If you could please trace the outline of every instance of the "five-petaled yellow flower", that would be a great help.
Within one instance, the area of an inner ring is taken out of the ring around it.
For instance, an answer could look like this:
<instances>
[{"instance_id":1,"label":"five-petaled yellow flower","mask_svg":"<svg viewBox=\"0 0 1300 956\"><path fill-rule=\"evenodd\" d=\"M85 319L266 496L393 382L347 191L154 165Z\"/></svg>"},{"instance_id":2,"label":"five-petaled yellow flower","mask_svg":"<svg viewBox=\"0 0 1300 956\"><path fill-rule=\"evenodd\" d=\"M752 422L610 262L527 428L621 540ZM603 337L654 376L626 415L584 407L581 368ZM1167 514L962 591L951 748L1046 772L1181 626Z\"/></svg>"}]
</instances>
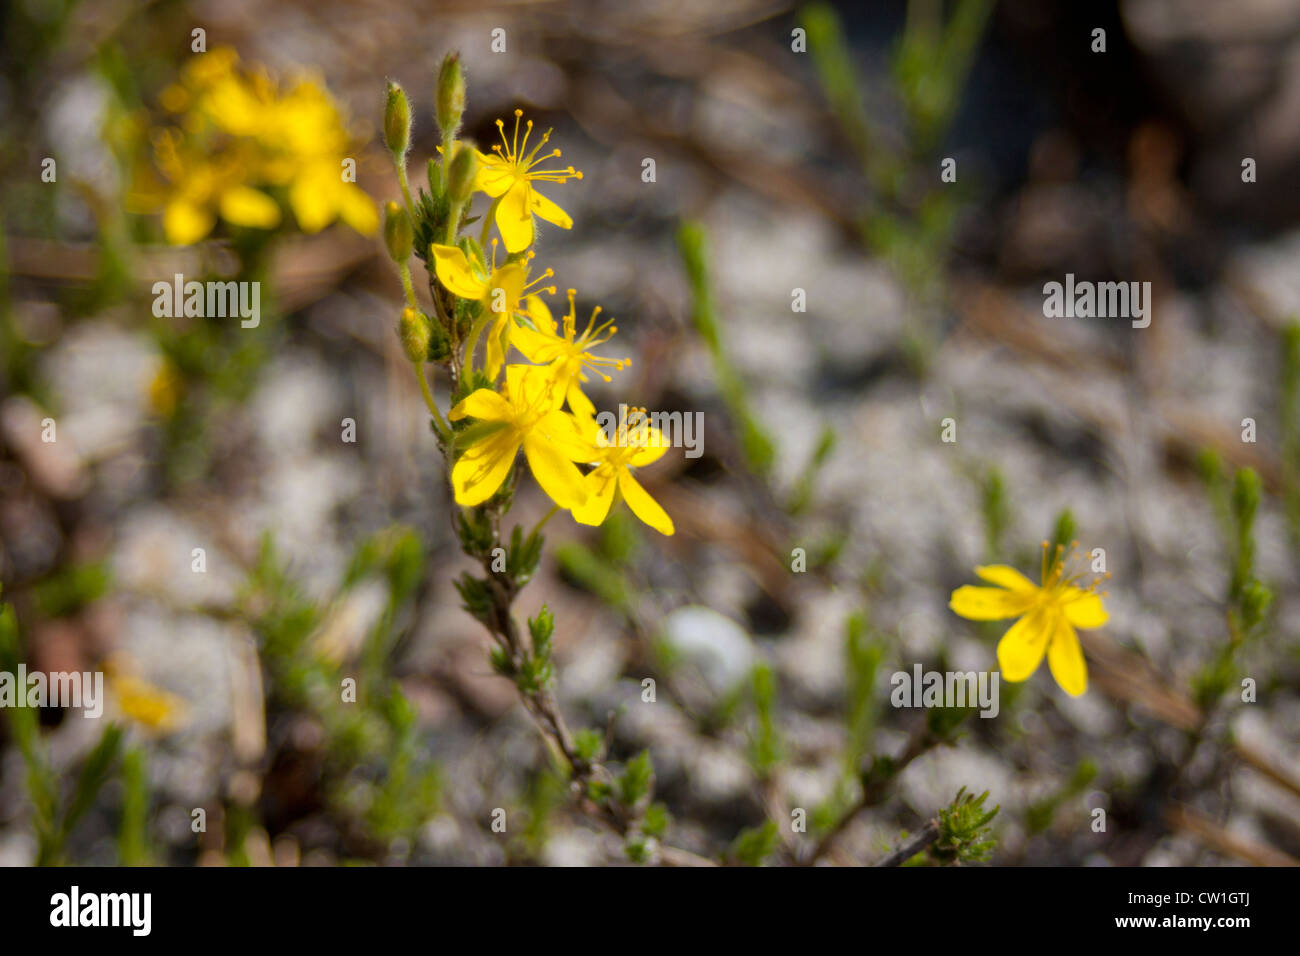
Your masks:
<instances>
[{"instance_id":1,"label":"five-petaled yellow flower","mask_svg":"<svg viewBox=\"0 0 1300 956\"><path fill-rule=\"evenodd\" d=\"M453 465L452 478L455 500L464 507L480 504L492 496L506 480L521 445L535 480L562 509L581 508L588 496L583 477L573 461L585 460L591 451L581 438L572 417L558 409L564 397L555 387L547 369L538 366L512 365L507 366L504 394L484 388L474 391L452 409L448 417L454 421L469 417L500 426L469 447Z\"/></svg>"},{"instance_id":2,"label":"five-petaled yellow flower","mask_svg":"<svg viewBox=\"0 0 1300 956\"><path fill-rule=\"evenodd\" d=\"M1075 697L1084 693L1088 684L1086 665L1075 629L1092 629L1105 625L1109 617L1096 590L1099 578L1080 588L1077 583L1084 573L1067 573L1059 545L1049 561L1049 545L1044 541L1040 587L1018 571L1006 565L976 567L975 574L996 587L964 586L953 591L949 607L967 619L987 621L1020 618L1002 637L996 650L1002 676L1013 683L1025 680L1034 673L1046 652L1052 675L1063 690Z\"/></svg>"},{"instance_id":3,"label":"five-petaled yellow flower","mask_svg":"<svg viewBox=\"0 0 1300 956\"><path fill-rule=\"evenodd\" d=\"M545 307L532 288L555 274L548 268L539 279L529 282L527 278L527 260L507 262L499 268L495 266L495 240L493 240L493 266L484 274L476 259L473 264L459 247L435 244L431 246L437 277L444 286L460 298L480 302L484 311L479 321L480 329L489 322L485 370L489 378L495 379L504 361L511 339L514 317L521 313L530 313ZM472 350L477 337L469 343ZM526 308L520 305L521 300L526 300ZM544 290L553 293L554 286Z\"/></svg>"},{"instance_id":4,"label":"five-petaled yellow flower","mask_svg":"<svg viewBox=\"0 0 1300 956\"><path fill-rule=\"evenodd\" d=\"M606 341L618 332L611 319L597 326L596 321L601 309L596 306L586 329L580 336L576 335L576 290L568 289L569 310L563 321L563 330L561 335L549 309L540 299L528 312L533 327L517 326L512 333L514 346L532 362L549 366L557 388L565 395L571 411L580 416L594 416L595 407L581 391L581 384L588 381L587 370L608 382L612 379L601 368L623 369L631 364L631 359L611 359L593 355L590 350Z\"/></svg>"},{"instance_id":5,"label":"five-petaled yellow flower","mask_svg":"<svg viewBox=\"0 0 1300 956\"><path fill-rule=\"evenodd\" d=\"M519 123L524 111L515 109L515 129L511 139L506 138L503 120L496 120L503 143L494 145L490 154L479 153L480 167L475 184L476 188L495 200L495 221L508 253L517 253L532 245L535 233L533 215L566 229L571 228L573 220L564 210L534 189L533 181L564 183L570 178L582 179L582 173L571 166L564 169L538 169L539 165L549 159L562 156L558 148L539 157L538 153L550 137L549 129L531 151L524 153L533 124L531 120L526 123L522 144L519 140Z\"/></svg>"},{"instance_id":6,"label":"five-petaled yellow flower","mask_svg":"<svg viewBox=\"0 0 1300 956\"><path fill-rule=\"evenodd\" d=\"M671 536L675 530L671 518L632 475L631 468L652 464L663 456L669 445L661 431L651 425L643 410L634 410L618 426L613 438L591 417L580 415L576 418L584 438L590 444L592 457L584 459L597 466L585 478L589 495L585 504L572 509L573 518L581 524L601 525L615 501L616 492L620 494L635 515L647 525L665 535Z\"/></svg>"}]
</instances>

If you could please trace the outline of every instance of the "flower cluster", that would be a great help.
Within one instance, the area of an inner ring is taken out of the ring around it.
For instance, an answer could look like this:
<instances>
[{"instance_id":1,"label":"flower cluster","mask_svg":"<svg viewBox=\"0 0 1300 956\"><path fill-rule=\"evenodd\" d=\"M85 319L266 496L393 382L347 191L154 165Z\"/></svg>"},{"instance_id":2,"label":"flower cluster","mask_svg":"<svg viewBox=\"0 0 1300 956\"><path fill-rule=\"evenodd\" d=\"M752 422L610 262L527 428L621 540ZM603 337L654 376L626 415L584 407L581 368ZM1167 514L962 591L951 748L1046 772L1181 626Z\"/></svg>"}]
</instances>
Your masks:
<instances>
[{"instance_id":1,"label":"flower cluster","mask_svg":"<svg viewBox=\"0 0 1300 956\"><path fill-rule=\"evenodd\" d=\"M320 82L303 76L283 86L263 70L243 68L233 50L221 47L192 59L177 82L163 90L160 101L171 122L148 130L148 155L136 161L127 203L131 211L146 214L161 212L166 241L176 245L189 245L208 237L220 219L233 226L269 230L281 225L284 207L290 210L300 229L313 234L339 219L363 234L374 234L379 222L372 200L355 184L355 165L349 166L350 135L338 106Z\"/></svg>"},{"instance_id":2,"label":"flower cluster","mask_svg":"<svg viewBox=\"0 0 1300 956\"><path fill-rule=\"evenodd\" d=\"M557 321L543 297L555 295L554 270L535 268L536 219L570 229L571 216L536 187L583 178L577 169L546 164L561 157L560 149L545 150L551 130L533 140L533 123L518 109L509 136L504 120L496 121L501 140L488 154L454 138L461 114L444 102L463 104L463 81L457 71L440 79L438 119L445 139L440 158L429 164L429 190L412 201L405 171L405 153L409 138L409 108L401 89L390 84L385 125L386 142L397 163L407 208L389 203L384 238L402 273L408 304L398 328L405 350L422 375L425 361L446 365L454 383L455 401L443 423L426 387L426 399L446 447L453 449L451 480L456 502L463 507L479 506L511 491L519 451L545 494L582 524L601 525L620 496L643 522L667 536L675 531L670 517L633 476L633 470L662 458L669 443L643 416L611 439L596 424L596 408L582 389L595 378L612 382L611 373L627 368L631 360L601 356L594 351L618 330L596 307L582 331L578 328L576 290L568 290L568 311ZM426 316L415 297L406 260L413 254L424 260L430 273L436 316ZM475 193L490 199L479 238L461 234ZM500 236L488 238L493 224Z\"/></svg>"}]
</instances>

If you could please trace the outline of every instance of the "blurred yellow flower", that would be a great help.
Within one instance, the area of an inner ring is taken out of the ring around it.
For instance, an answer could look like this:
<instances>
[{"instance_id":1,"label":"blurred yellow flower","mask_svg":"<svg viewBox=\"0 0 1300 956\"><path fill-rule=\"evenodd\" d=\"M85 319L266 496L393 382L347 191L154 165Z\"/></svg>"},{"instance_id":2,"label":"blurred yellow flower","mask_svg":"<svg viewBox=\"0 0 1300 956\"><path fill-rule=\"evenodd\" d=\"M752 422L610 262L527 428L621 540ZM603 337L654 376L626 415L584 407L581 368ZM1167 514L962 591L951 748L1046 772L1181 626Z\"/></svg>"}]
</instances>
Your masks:
<instances>
[{"instance_id":1,"label":"blurred yellow flower","mask_svg":"<svg viewBox=\"0 0 1300 956\"><path fill-rule=\"evenodd\" d=\"M149 408L161 418L170 418L174 412L184 388L184 381L173 363L164 358L159 364L157 371L149 383L147 396Z\"/></svg>"},{"instance_id":2,"label":"blurred yellow flower","mask_svg":"<svg viewBox=\"0 0 1300 956\"><path fill-rule=\"evenodd\" d=\"M581 433L590 446L592 456L584 460L597 465L585 478L588 492L587 502L571 511L575 520L582 524L601 525L615 502L616 491L626 501L634 514L645 524L667 536L673 535L675 530L672 520L660 505L633 477L631 468L649 465L663 456L670 445L660 430L651 425L643 409L633 410L618 427L612 439L593 417L579 414L576 419Z\"/></svg>"},{"instance_id":3,"label":"blurred yellow flower","mask_svg":"<svg viewBox=\"0 0 1300 956\"><path fill-rule=\"evenodd\" d=\"M1063 690L1075 697L1085 693L1087 685L1086 665L1075 628L1090 629L1104 626L1109 618L1100 595L1095 590L1101 578L1081 587L1076 584L1086 572L1068 572L1059 545L1049 561L1049 545L1044 541L1040 587L1012 567L1001 565L976 567L975 574L996 587L962 586L951 594L950 609L971 620L990 621L1016 617L1020 618L1002 637L996 649L1000 670L1006 681L1024 681L1034 673L1046 652L1052 675Z\"/></svg>"},{"instance_id":4,"label":"blurred yellow flower","mask_svg":"<svg viewBox=\"0 0 1300 956\"><path fill-rule=\"evenodd\" d=\"M110 688L123 715L150 733L165 734L177 729L184 723L187 715L187 708L183 699L147 681L132 674L119 662L106 662L104 667Z\"/></svg>"},{"instance_id":5,"label":"blurred yellow flower","mask_svg":"<svg viewBox=\"0 0 1300 956\"><path fill-rule=\"evenodd\" d=\"M242 228L275 229L283 219L278 195L284 198L303 232L317 232L338 218L363 234L373 234L378 225L378 212L363 190L343 177L350 139L338 107L319 81L300 79L284 93L264 70L240 68L235 51L222 47L189 61L177 82L166 88L159 97L163 108L174 115L174 123L150 132L150 162L138 165L126 200L129 211L143 213L161 212L166 241L182 246L200 241L212 232L218 219Z\"/></svg>"},{"instance_id":6,"label":"blurred yellow flower","mask_svg":"<svg viewBox=\"0 0 1300 956\"><path fill-rule=\"evenodd\" d=\"M547 370L539 366L507 365L504 394L487 389L477 389L452 409L448 417L454 422L469 416L497 427L469 447L456 461L451 472L455 499L462 507L480 504L492 496L505 481L521 446L538 485L561 507L569 509L581 506L588 499L583 477L573 461L585 460L590 450L582 440L572 417L558 409L563 400Z\"/></svg>"},{"instance_id":7,"label":"blurred yellow flower","mask_svg":"<svg viewBox=\"0 0 1300 956\"><path fill-rule=\"evenodd\" d=\"M516 109L513 137L506 139L503 119L495 121L503 143L493 146L490 154L479 153L480 169L475 184L476 188L494 199L495 221L508 252L513 254L528 248L535 240L534 215L566 229L572 228L572 219L564 210L534 189L533 181L564 183L571 178L582 179L582 173L571 166L564 169L538 169L539 165L549 159L561 157L561 152L558 148L538 157L539 152L549 139L551 131L547 131L531 151L525 153L533 125L531 119L526 123L522 144L519 135L519 123L524 111Z\"/></svg>"},{"instance_id":8,"label":"blurred yellow flower","mask_svg":"<svg viewBox=\"0 0 1300 956\"><path fill-rule=\"evenodd\" d=\"M586 329L580 336L576 334L576 290L568 289L569 308L560 333L549 309L540 299L527 313L533 327L517 326L512 333L512 341L516 348L532 362L550 366L557 388L564 392L571 411L580 416L593 416L596 408L581 390L581 384L588 381L587 370L608 382L612 380L601 368L620 370L631 365L631 360L605 358L592 354L591 349L607 341L618 331L611 319L597 326L596 320L602 309L595 307Z\"/></svg>"}]
</instances>

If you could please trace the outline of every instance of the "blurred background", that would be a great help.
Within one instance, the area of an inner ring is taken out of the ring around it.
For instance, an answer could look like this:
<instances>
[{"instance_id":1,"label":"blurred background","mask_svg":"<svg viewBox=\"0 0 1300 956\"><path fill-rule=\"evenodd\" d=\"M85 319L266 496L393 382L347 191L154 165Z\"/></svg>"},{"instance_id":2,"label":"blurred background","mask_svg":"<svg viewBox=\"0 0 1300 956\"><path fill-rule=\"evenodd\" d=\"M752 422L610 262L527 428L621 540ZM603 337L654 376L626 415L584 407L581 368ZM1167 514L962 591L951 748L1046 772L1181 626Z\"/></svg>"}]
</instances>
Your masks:
<instances>
[{"instance_id":1,"label":"blurred background","mask_svg":"<svg viewBox=\"0 0 1300 956\"><path fill-rule=\"evenodd\" d=\"M555 611L559 698L572 724L604 734L616 761L650 750L667 842L716 859L870 863L967 789L997 804L995 864L1293 864L1300 855L1300 604L1296 599L1300 497L1300 3L1295 0L921 0L802 6L781 2L151 2L16 0L5 7L0 65L0 172L4 185L0 302L0 582L16 623L1 633L6 659L41 671L108 670L112 734L73 711L7 709L0 720L0 863L604 864L622 859L619 841L577 814L512 686L490 672L482 627L462 609L451 580L467 565L450 530L444 469L394 329L403 290L364 216L311 224L290 195L275 228L249 230L218 220L202 242L175 246L144 184L166 158L159 138L195 60L227 48L268 83L327 89L339 116L328 162L355 158L358 184L375 204L401 196L380 133L386 78L403 84L414 106L412 183L437 149L433 81L444 53L459 49L469 82L464 135L488 147L498 119L523 107L585 177L549 193L574 217L571 231L542 225L537 260L621 329L604 353L634 361L595 402L705 415L702 457L673 452L642 477L678 527L665 539L619 511L600 530L553 518L544 563L518 605ZM900 669L993 669L999 628L958 619L946 603L979 563L1010 563L1034 577L1041 539L1105 549L1111 624L1086 636L1090 691L1070 699L1042 671L1003 692L995 721L891 707L889 674ZM155 315L153 285L179 274L262 281L261 324ZM1043 317L1042 285L1070 274L1093 281L1151 282L1152 323ZM862 768L928 744L870 800ZM514 513L531 525L550 504L527 482ZM357 680L358 703L338 703L342 678ZM790 832L796 808L808 811L808 833Z\"/></svg>"}]
</instances>

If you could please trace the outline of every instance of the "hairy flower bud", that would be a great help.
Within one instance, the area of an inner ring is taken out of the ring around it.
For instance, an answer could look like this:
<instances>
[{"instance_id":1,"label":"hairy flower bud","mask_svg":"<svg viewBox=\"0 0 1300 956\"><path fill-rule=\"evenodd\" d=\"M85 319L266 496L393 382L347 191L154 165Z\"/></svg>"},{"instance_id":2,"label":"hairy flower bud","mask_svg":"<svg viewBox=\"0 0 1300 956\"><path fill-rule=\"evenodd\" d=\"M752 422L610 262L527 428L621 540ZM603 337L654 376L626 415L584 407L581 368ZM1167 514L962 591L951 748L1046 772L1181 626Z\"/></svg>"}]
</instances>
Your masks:
<instances>
[{"instance_id":1,"label":"hairy flower bud","mask_svg":"<svg viewBox=\"0 0 1300 956\"><path fill-rule=\"evenodd\" d=\"M479 168L479 162L476 150L464 143L458 143L450 165L448 176L448 194L453 203L463 203L469 199L473 191L475 178Z\"/></svg>"},{"instance_id":2,"label":"hairy flower bud","mask_svg":"<svg viewBox=\"0 0 1300 956\"><path fill-rule=\"evenodd\" d=\"M387 249L394 261L400 264L408 260L413 250L413 230L408 212L394 201L389 201L385 208L384 238Z\"/></svg>"},{"instance_id":3,"label":"hairy flower bud","mask_svg":"<svg viewBox=\"0 0 1300 956\"><path fill-rule=\"evenodd\" d=\"M412 363L423 363L427 357L430 338L430 323L428 318L418 310L408 307L402 311L399 323L399 338L406 356Z\"/></svg>"},{"instance_id":4,"label":"hairy flower bud","mask_svg":"<svg viewBox=\"0 0 1300 956\"><path fill-rule=\"evenodd\" d=\"M384 138L386 146L395 157L404 155L409 145L410 131L410 109L406 95L399 85L390 81L387 87L387 95L384 118Z\"/></svg>"},{"instance_id":5,"label":"hairy flower bud","mask_svg":"<svg viewBox=\"0 0 1300 956\"><path fill-rule=\"evenodd\" d=\"M436 93L436 119L444 135L444 144L448 141L459 127L465 106L465 84L463 71L458 54L449 52L442 62L437 82Z\"/></svg>"}]
</instances>

